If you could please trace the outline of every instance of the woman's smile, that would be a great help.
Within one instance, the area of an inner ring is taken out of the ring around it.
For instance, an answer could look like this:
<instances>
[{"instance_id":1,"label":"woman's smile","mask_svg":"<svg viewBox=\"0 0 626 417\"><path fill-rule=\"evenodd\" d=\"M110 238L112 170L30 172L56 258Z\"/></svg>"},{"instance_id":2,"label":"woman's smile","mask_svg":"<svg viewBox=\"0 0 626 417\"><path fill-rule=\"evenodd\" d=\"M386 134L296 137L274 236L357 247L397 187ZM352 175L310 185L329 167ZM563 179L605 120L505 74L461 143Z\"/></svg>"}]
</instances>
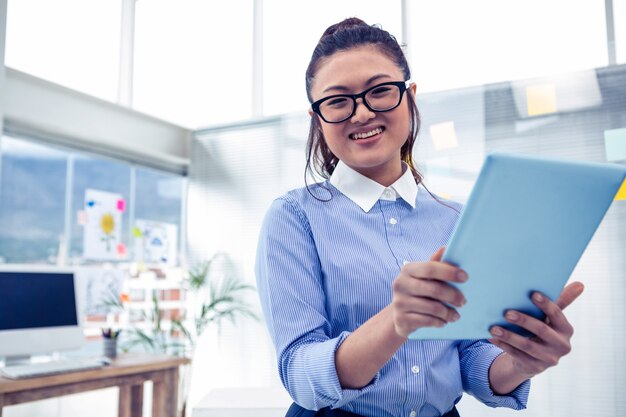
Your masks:
<instances>
[{"instance_id":1,"label":"woman's smile","mask_svg":"<svg viewBox=\"0 0 626 417\"><path fill-rule=\"evenodd\" d=\"M362 141L375 138L379 138L382 133L384 132L385 128L383 127L375 127L375 128L351 133L349 136L350 139L356 141Z\"/></svg>"}]
</instances>

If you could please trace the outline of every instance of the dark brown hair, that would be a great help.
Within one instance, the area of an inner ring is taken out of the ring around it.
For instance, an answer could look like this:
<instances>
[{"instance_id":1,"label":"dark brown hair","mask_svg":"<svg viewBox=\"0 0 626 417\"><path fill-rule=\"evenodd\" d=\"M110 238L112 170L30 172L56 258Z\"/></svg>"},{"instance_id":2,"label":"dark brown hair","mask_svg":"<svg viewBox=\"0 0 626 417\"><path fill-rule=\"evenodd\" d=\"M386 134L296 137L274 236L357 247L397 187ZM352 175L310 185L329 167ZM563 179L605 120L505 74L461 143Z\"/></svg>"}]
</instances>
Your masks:
<instances>
[{"instance_id":1,"label":"dark brown hair","mask_svg":"<svg viewBox=\"0 0 626 417\"><path fill-rule=\"evenodd\" d=\"M323 58L329 57L337 52L345 51L362 46L374 46L382 53L389 57L401 70L405 81L409 80L411 75L405 55L395 37L377 25L369 25L357 18L352 17L332 25L326 29L315 48L306 72L306 90L308 99L312 104L311 86ZM306 150L306 159L305 182L308 174L316 173L325 178L330 178L339 160L328 147L322 132L320 119L317 114L312 114ZM406 96L408 100L410 111L410 131L406 141L401 149L401 158L409 166L417 184L422 183L422 177L415 167L412 152L420 126L420 119L418 110L413 96L407 92Z\"/></svg>"}]
</instances>

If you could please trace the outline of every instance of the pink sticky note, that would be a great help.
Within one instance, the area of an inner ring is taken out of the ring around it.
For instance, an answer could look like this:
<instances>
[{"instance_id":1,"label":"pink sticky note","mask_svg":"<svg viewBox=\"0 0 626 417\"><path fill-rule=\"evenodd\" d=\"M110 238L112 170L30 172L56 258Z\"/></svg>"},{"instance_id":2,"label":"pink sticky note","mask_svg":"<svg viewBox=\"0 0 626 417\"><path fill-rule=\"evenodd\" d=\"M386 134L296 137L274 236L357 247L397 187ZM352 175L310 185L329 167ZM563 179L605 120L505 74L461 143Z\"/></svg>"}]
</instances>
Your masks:
<instances>
[{"instance_id":1,"label":"pink sticky note","mask_svg":"<svg viewBox=\"0 0 626 417\"><path fill-rule=\"evenodd\" d=\"M127 250L125 244L121 243L117 245L117 251L118 255L123 256L124 256L127 254Z\"/></svg>"},{"instance_id":2,"label":"pink sticky note","mask_svg":"<svg viewBox=\"0 0 626 417\"><path fill-rule=\"evenodd\" d=\"M117 210L121 212L123 212L125 211L125 207L126 205L125 200L121 199L120 198L117 202Z\"/></svg>"},{"instance_id":3,"label":"pink sticky note","mask_svg":"<svg viewBox=\"0 0 626 417\"><path fill-rule=\"evenodd\" d=\"M79 210L77 213L77 224L81 226L85 226L86 225L88 221L88 217L86 212L82 210Z\"/></svg>"}]
</instances>

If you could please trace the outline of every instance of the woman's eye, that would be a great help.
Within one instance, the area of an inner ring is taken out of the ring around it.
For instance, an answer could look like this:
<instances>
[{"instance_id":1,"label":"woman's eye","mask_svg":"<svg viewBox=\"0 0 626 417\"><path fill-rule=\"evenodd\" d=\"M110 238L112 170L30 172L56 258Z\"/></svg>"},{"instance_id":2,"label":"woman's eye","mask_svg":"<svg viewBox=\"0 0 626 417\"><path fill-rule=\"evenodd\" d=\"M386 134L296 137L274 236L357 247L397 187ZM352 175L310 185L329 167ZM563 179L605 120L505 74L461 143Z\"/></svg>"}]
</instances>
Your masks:
<instances>
[{"instance_id":1,"label":"woman's eye","mask_svg":"<svg viewBox=\"0 0 626 417\"><path fill-rule=\"evenodd\" d=\"M348 101L348 99L343 97L337 97L339 98L334 98L327 101L325 105L330 106L337 108L337 107L341 107L347 105Z\"/></svg>"},{"instance_id":2,"label":"woman's eye","mask_svg":"<svg viewBox=\"0 0 626 417\"><path fill-rule=\"evenodd\" d=\"M380 87L376 88L369 93L373 95L376 96L385 95L389 93L391 90L391 88L387 86L382 86L384 87Z\"/></svg>"}]
</instances>

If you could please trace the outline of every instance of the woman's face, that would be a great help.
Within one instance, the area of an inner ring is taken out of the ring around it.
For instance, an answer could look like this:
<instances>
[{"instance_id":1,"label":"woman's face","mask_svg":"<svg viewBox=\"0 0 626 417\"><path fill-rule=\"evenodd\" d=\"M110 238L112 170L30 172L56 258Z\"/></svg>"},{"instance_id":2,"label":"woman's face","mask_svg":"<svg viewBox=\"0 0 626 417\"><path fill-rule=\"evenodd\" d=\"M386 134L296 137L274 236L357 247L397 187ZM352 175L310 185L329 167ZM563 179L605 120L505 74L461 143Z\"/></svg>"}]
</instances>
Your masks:
<instances>
[{"instance_id":1,"label":"woman's face","mask_svg":"<svg viewBox=\"0 0 626 417\"><path fill-rule=\"evenodd\" d=\"M378 113L371 111L362 103L362 99L357 99L357 106L355 114L345 122L330 124L320 119L321 128L327 144L334 155L356 171L383 185L389 186L402 175L401 148L408 138L410 129L410 113L406 94L414 94L415 87L414 83L403 96L401 104L391 111ZM335 94L357 94L370 87L384 82L395 81L403 81L403 74L400 68L390 59L373 46L363 46L346 51L338 52L322 60L311 87L313 101Z\"/></svg>"}]
</instances>

